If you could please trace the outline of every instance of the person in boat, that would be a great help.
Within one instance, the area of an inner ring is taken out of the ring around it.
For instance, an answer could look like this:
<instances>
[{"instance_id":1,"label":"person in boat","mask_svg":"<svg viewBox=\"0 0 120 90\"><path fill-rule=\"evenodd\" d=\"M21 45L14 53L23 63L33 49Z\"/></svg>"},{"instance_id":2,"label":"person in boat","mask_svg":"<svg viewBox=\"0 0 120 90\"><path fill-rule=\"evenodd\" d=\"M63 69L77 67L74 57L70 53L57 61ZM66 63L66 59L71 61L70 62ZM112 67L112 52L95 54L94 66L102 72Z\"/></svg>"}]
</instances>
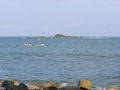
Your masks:
<instances>
[{"instance_id":1,"label":"person in boat","mask_svg":"<svg viewBox=\"0 0 120 90\"><path fill-rule=\"evenodd\" d=\"M26 46L30 46L31 44L26 41L24 44Z\"/></svg>"},{"instance_id":2,"label":"person in boat","mask_svg":"<svg viewBox=\"0 0 120 90\"><path fill-rule=\"evenodd\" d=\"M24 43L27 44L27 41Z\"/></svg>"},{"instance_id":3,"label":"person in boat","mask_svg":"<svg viewBox=\"0 0 120 90\"><path fill-rule=\"evenodd\" d=\"M25 44L29 44L26 40Z\"/></svg>"}]
</instances>

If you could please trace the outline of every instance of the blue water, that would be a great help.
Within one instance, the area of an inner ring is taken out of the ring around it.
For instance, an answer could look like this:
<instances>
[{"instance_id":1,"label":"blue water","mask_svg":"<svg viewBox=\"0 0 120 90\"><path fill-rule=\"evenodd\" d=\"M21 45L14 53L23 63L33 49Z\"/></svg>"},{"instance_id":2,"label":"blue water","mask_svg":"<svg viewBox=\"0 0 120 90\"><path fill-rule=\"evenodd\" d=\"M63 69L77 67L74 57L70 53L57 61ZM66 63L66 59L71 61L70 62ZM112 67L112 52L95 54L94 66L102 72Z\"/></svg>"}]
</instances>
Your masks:
<instances>
[{"instance_id":1,"label":"blue water","mask_svg":"<svg viewBox=\"0 0 120 90\"><path fill-rule=\"evenodd\" d=\"M70 84L76 84L79 80L86 79L91 79L93 84L93 87L99 86L100 87L107 87L111 85L113 85L120 86L120 38L99 39L90 39L70 38L41 38L41 42L45 43L45 47L26 47L23 45L25 41L27 41L31 43L38 43L37 39L36 38L38 37L0 37L0 80L2 80L11 79L29 83L34 83L39 82L44 83L48 81L55 82L66 82Z\"/></svg>"}]
</instances>

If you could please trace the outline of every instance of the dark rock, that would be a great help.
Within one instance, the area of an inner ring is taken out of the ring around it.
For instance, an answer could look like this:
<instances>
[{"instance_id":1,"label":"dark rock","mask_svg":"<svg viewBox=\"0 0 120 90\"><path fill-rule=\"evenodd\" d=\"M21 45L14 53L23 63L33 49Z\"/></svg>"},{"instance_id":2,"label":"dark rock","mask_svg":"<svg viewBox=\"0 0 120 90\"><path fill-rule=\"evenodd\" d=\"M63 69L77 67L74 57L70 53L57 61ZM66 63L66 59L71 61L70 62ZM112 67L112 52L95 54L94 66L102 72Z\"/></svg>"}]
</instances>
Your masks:
<instances>
[{"instance_id":1,"label":"dark rock","mask_svg":"<svg viewBox=\"0 0 120 90\"><path fill-rule=\"evenodd\" d=\"M14 83L6 80L2 83L1 87L5 87L6 90L15 90L17 88L14 84Z\"/></svg>"},{"instance_id":2,"label":"dark rock","mask_svg":"<svg viewBox=\"0 0 120 90\"><path fill-rule=\"evenodd\" d=\"M50 85L49 90L58 90L57 87L53 86L51 86Z\"/></svg>"},{"instance_id":3,"label":"dark rock","mask_svg":"<svg viewBox=\"0 0 120 90\"><path fill-rule=\"evenodd\" d=\"M80 87L70 86L65 87L59 88L59 90L80 90Z\"/></svg>"},{"instance_id":4,"label":"dark rock","mask_svg":"<svg viewBox=\"0 0 120 90\"><path fill-rule=\"evenodd\" d=\"M20 83L18 87L18 90L29 90L27 86L23 83Z\"/></svg>"},{"instance_id":5,"label":"dark rock","mask_svg":"<svg viewBox=\"0 0 120 90\"><path fill-rule=\"evenodd\" d=\"M81 86L80 85L81 80L79 80L77 84L77 86Z\"/></svg>"},{"instance_id":6,"label":"dark rock","mask_svg":"<svg viewBox=\"0 0 120 90\"><path fill-rule=\"evenodd\" d=\"M80 87L80 90L91 90L83 87Z\"/></svg>"},{"instance_id":7,"label":"dark rock","mask_svg":"<svg viewBox=\"0 0 120 90\"><path fill-rule=\"evenodd\" d=\"M58 88L54 86L49 86L51 87L43 88L43 90L58 90Z\"/></svg>"}]
</instances>

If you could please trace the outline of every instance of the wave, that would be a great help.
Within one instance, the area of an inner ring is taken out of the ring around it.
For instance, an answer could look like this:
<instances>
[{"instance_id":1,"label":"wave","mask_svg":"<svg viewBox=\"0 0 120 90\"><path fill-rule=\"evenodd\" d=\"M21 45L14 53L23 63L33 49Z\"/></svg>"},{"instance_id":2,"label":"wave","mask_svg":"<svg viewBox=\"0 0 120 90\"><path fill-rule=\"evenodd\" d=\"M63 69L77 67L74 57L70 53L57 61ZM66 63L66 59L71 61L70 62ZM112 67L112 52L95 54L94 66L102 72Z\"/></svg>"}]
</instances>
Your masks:
<instances>
[{"instance_id":1,"label":"wave","mask_svg":"<svg viewBox=\"0 0 120 90\"><path fill-rule=\"evenodd\" d=\"M83 56L92 57L96 57L107 58L116 57L120 58L120 55L119 54L113 55L104 55L92 54L72 54L70 53L65 55L69 56L73 56L71 57L76 56L74 57L79 56Z\"/></svg>"},{"instance_id":2,"label":"wave","mask_svg":"<svg viewBox=\"0 0 120 90\"><path fill-rule=\"evenodd\" d=\"M1 55L5 55L5 56L9 55L14 56L15 55L28 56L32 56L41 57L48 56L61 57L61 56L64 57L94 57L107 58L120 58L120 55L119 54L115 54L111 55L110 53L110 55L106 54L108 55L94 54L85 54L75 53L77 54L72 53L68 53L62 54L64 53L60 54L62 53L58 54L54 53L38 53L30 52L32 53L24 52L10 52L6 53L2 53Z\"/></svg>"}]
</instances>

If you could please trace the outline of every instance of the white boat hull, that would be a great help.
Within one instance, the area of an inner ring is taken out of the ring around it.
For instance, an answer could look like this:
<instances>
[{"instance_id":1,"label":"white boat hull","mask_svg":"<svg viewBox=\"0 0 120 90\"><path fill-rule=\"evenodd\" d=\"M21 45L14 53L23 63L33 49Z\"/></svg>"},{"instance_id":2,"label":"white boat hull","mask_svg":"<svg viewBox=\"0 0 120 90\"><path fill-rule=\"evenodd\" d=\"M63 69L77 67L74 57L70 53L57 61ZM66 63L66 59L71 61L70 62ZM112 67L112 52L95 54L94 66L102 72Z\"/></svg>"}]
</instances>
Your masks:
<instances>
[{"instance_id":1,"label":"white boat hull","mask_svg":"<svg viewBox=\"0 0 120 90\"><path fill-rule=\"evenodd\" d=\"M40 44L28 44L24 43L24 46L43 46L46 45L42 43Z\"/></svg>"}]
</instances>

